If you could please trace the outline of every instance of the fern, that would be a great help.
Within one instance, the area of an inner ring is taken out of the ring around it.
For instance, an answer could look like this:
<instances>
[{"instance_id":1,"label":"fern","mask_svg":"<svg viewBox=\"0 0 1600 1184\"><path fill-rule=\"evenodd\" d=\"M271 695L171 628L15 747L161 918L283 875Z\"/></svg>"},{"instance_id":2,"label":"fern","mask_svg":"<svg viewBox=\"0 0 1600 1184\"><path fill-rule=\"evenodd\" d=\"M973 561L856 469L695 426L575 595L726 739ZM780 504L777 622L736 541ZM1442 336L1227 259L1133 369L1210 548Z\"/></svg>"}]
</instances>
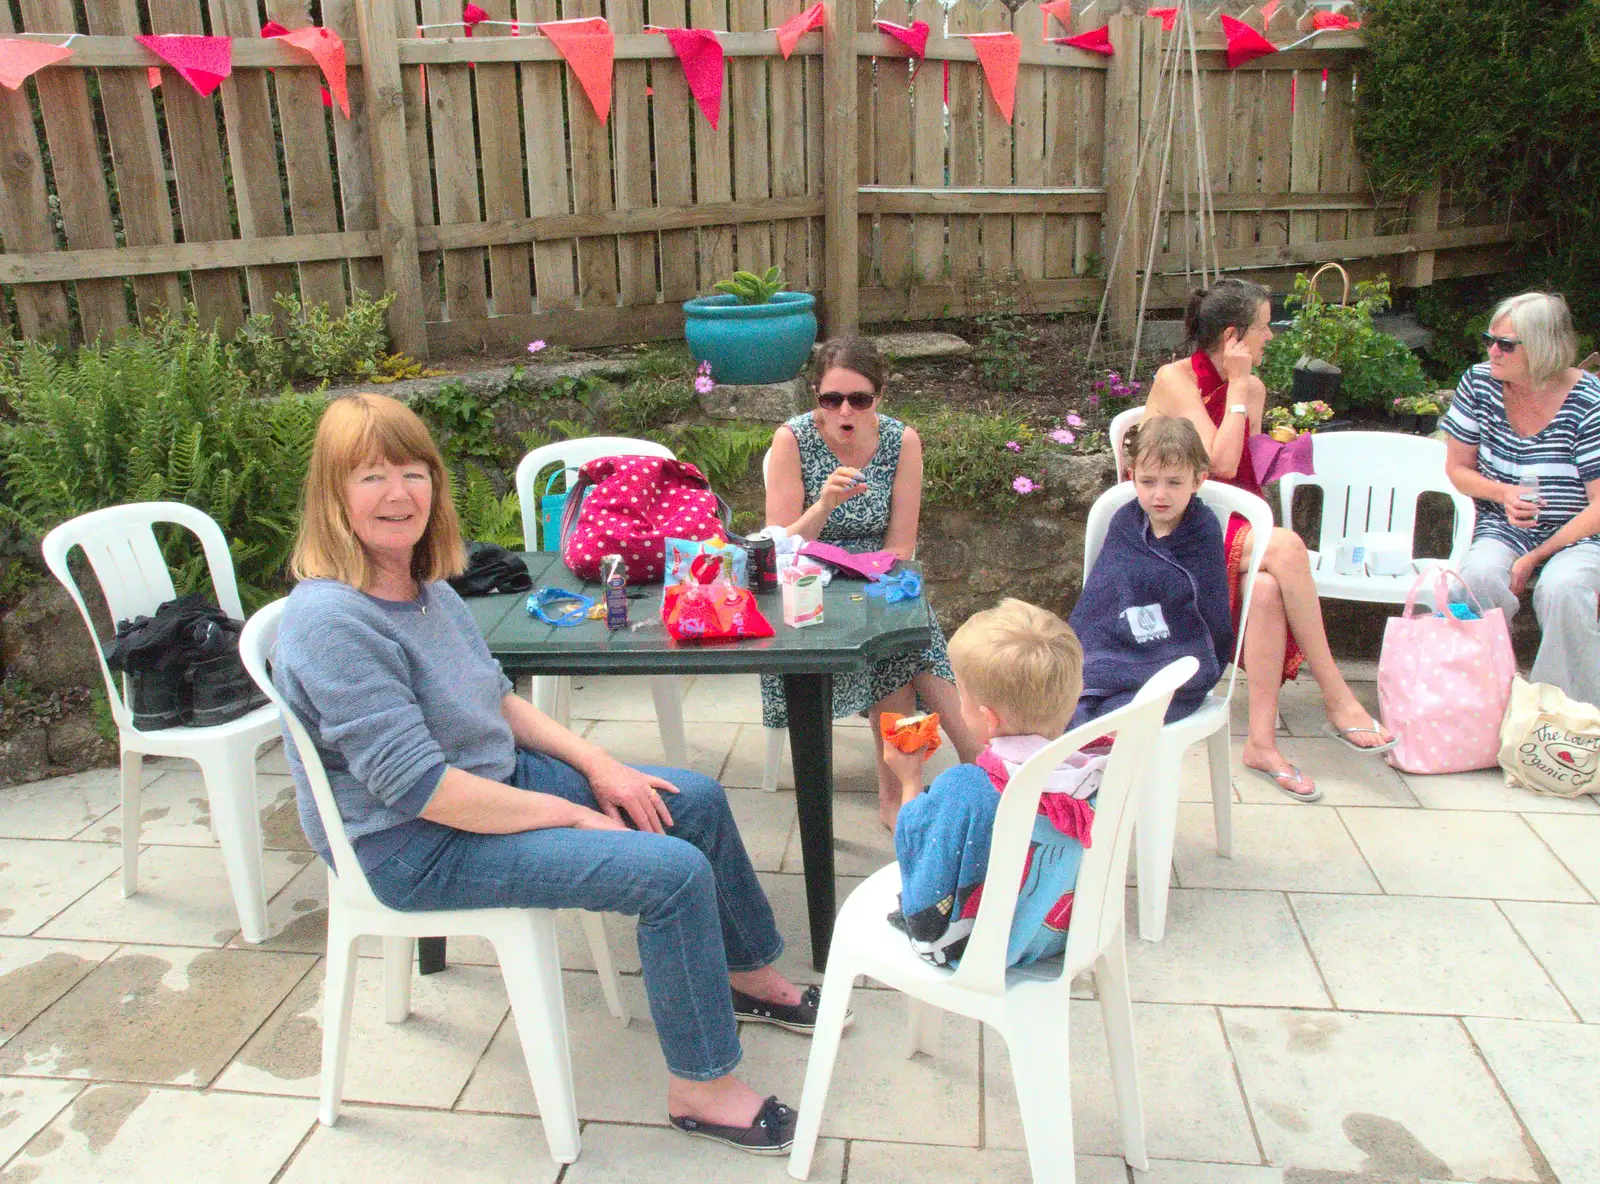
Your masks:
<instances>
[{"instance_id":1,"label":"fern","mask_svg":"<svg viewBox=\"0 0 1600 1184\"><path fill-rule=\"evenodd\" d=\"M476 464L467 463L452 481L454 498L463 537L472 541L489 542L514 550L522 550L524 539L520 501L514 490L499 496L487 475Z\"/></svg>"}]
</instances>

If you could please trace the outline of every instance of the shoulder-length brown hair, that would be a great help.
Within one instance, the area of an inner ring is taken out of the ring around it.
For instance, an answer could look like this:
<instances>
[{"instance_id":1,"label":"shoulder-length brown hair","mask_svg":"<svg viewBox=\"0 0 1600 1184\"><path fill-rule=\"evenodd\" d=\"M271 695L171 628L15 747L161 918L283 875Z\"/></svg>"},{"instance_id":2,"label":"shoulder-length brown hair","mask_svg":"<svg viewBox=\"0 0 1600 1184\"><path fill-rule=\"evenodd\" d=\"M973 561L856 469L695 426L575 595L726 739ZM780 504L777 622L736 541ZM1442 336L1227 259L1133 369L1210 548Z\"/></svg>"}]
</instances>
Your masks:
<instances>
[{"instance_id":1,"label":"shoulder-length brown hair","mask_svg":"<svg viewBox=\"0 0 1600 1184\"><path fill-rule=\"evenodd\" d=\"M352 471L379 458L391 464L425 464L429 471L433 489L431 514L412 556L412 576L423 583L458 575L466 566L458 518L451 495L449 474L425 424L411 409L392 397L371 393L360 393L332 399L319 422L305 483L300 529L290 568L296 579L328 578L364 589L373 575L372 563L350 524L344 489Z\"/></svg>"}]
</instances>

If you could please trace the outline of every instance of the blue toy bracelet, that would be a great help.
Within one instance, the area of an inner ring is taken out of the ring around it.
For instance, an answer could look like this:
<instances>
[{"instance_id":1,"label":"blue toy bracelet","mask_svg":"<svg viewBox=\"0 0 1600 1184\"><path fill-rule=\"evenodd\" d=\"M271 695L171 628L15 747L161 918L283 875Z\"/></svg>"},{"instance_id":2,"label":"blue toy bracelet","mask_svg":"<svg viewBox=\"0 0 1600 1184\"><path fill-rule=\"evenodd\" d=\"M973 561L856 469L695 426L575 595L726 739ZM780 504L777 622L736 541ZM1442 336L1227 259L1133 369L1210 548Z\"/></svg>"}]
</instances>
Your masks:
<instances>
[{"instance_id":1,"label":"blue toy bracelet","mask_svg":"<svg viewBox=\"0 0 1600 1184\"><path fill-rule=\"evenodd\" d=\"M589 610L596 602L594 598L580 593L545 585L528 596L526 607L528 613L545 623L557 627L569 627L578 625L586 619ZM558 616L551 616L551 609L560 609Z\"/></svg>"}]
</instances>

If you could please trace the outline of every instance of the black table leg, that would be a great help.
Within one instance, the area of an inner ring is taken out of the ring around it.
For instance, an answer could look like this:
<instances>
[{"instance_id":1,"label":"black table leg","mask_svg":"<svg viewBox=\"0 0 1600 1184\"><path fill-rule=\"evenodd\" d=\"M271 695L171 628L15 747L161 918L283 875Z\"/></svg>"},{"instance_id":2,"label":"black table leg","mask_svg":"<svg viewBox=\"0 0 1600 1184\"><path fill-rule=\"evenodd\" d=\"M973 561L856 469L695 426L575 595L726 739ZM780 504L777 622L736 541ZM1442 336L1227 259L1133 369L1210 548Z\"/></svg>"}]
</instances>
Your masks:
<instances>
[{"instance_id":1,"label":"black table leg","mask_svg":"<svg viewBox=\"0 0 1600 1184\"><path fill-rule=\"evenodd\" d=\"M814 968L825 969L835 917L834 853L832 801L833 787L832 754L832 680L829 674L785 674L783 678L788 717L790 743L796 783L796 801L801 840Z\"/></svg>"},{"instance_id":2,"label":"black table leg","mask_svg":"<svg viewBox=\"0 0 1600 1184\"><path fill-rule=\"evenodd\" d=\"M418 972L422 975L428 975L440 972L446 969L446 939L442 937L424 937L417 940L418 958Z\"/></svg>"}]
</instances>

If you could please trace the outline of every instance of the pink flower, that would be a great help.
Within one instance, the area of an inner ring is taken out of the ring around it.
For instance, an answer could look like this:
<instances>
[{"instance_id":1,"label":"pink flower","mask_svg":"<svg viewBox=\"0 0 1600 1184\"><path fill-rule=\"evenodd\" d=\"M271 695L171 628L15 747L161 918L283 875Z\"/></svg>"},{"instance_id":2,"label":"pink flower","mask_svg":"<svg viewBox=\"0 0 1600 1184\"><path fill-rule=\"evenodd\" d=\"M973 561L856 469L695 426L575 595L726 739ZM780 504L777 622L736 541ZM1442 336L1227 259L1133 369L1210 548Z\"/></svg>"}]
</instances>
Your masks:
<instances>
[{"instance_id":1,"label":"pink flower","mask_svg":"<svg viewBox=\"0 0 1600 1184\"><path fill-rule=\"evenodd\" d=\"M1069 427L1082 427L1084 421L1076 414L1069 413L1064 420Z\"/></svg>"},{"instance_id":2,"label":"pink flower","mask_svg":"<svg viewBox=\"0 0 1600 1184\"><path fill-rule=\"evenodd\" d=\"M1021 445L1015 441L1009 441L1005 443L1005 448L1015 453L1020 453L1022 450Z\"/></svg>"},{"instance_id":3,"label":"pink flower","mask_svg":"<svg viewBox=\"0 0 1600 1184\"><path fill-rule=\"evenodd\" d=\"M715 381L707 374L702 374L694 379L694 387L697 393L702 395L709 394L715 387Z\"/></svg>"},{"instance_id":4,"label":"pink flower","mask_svg":"<svg viewBox=\"0 0 1600 1184\"><path fill-rule=\"evenodd\" d=\"M542 338L529 343L527 349L530 354L535 354L547 348L547 344Z\"/></svg>"},{"instance_id":5,"label":"pink flower","mask_svg":"<svg viewBox=\"0 0 1600 1184\"><path fill-rule=\"evenodd\" d=\"M1074 443L1076 438L1073 432L1065 429L1059 429L1049 433L1049 438L1055 442L1062 445L1070 445Z\"/></svg>"},{"instance_id":6,"label":"pink flower","mask_svg":"<svg viewBox=\"0 0 1600 1184\"><path fill-rule=\"evenodd\" d=\"M1092 408L1098 408L1100 400L1098 395L1091 394L1087 399L1088 405Z\"/></svg>"},{"instance_id":7,"label":"pink flower","mask_svg":"<svg viewBox=\"0 0 1600 1184\"><path fill-rule=\"evenodd\" d=\"M1038 487L1028 476L1017 476L1012 484L1012 488L1020 495L1028 495L1035 491Z\"/></svg>"}]
</instances>

